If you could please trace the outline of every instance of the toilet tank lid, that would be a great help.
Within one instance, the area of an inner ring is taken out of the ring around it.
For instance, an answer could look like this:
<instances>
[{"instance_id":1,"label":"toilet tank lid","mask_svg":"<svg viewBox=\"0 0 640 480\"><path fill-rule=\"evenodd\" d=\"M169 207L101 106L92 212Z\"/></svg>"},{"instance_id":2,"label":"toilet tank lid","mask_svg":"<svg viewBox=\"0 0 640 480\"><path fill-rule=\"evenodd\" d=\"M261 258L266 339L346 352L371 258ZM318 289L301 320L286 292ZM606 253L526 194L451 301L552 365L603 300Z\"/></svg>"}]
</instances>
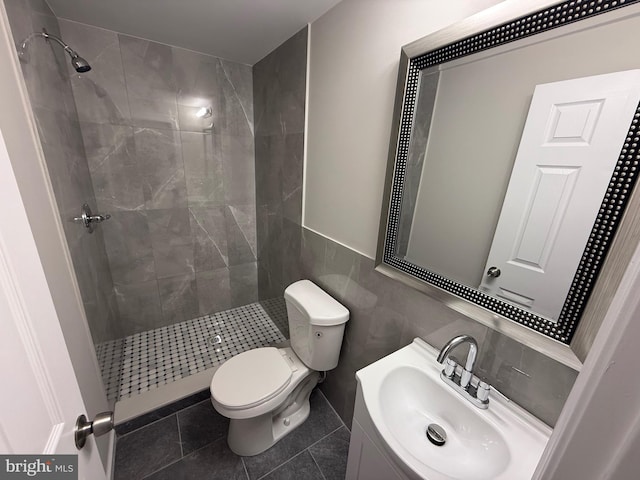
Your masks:
<instances>
[{"instance_id":1,"label":"toilet tank lid","mask_svg":"<svg viewBox=\"0 0 640 480\"><path fill-rule=\"evenodd\" d=\"M312 325L325 326L341 325L349 320L349 310L341 304L319 287L309 280L301 280L290 285L285 289L284 296L286 300L294 305L308 316Z\"/></svg>"}]
</instances>

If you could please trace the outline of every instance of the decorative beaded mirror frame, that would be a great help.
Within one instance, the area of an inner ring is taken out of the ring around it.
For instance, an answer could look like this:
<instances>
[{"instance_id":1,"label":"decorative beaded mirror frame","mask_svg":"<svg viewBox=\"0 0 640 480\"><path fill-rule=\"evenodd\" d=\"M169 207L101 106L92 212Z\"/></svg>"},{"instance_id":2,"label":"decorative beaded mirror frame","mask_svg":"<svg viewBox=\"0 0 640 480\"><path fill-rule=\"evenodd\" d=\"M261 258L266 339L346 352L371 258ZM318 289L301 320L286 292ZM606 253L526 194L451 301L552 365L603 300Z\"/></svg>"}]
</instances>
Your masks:
<instances>
[{"instance_id":1,"label":"decorative beaded mirror frame","mask_svg":"<svg viewBox=\"0 0 640 480\"><path fill-rule=\"evenodd\" d=\"M400 128L392 133L390 155L377 256L378 270L442 299L441 293L421 287L417 282L401 278L384 265L390 266L403 273L453 295L457 300L448 299L445 303L452 305L462 299L494 314L492 318L506 318L564 344L570 343L592 292L636 182L640 157L639 141L640 104L630 126L616 166L558 321L555 323L533 313L447 278L408 261L396 254L400 214L412 128L421 71L439 64L480 52L639 3L640 0L570 0L548 6L538 11L542 2L528 2L528 10L534 12L514 19L509 19L510 12L517 8L512 5L501 9L499 5L461 23L458 27L454 26L413 43L403 49L394 117ZM411 51L419 47L420 42L427 44L439 43L438 48L413 56Z\"/></svg>"}]
</instances>

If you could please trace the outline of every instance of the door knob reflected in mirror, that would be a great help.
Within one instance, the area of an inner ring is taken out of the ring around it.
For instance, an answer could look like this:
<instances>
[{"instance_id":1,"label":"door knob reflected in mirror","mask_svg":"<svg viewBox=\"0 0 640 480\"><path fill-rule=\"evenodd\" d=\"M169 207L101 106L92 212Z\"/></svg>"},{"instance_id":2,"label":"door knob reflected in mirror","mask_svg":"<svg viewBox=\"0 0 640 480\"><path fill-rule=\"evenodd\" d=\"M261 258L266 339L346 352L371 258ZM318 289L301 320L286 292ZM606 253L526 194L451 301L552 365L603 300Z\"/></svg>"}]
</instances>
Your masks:
<instances>
[{"instance_id":1,"label":"door knob reflected in mirror","mask_svg":"<svg viewBox=\"0 0 640 480\"><path fill-rule=\"evenodd\" d=\"M494 266L493 266L489 268L487 272L487 276L494 278L496 278L500 276L501 274L501 270L498 268Z\"/></svg>"}]
</instances>

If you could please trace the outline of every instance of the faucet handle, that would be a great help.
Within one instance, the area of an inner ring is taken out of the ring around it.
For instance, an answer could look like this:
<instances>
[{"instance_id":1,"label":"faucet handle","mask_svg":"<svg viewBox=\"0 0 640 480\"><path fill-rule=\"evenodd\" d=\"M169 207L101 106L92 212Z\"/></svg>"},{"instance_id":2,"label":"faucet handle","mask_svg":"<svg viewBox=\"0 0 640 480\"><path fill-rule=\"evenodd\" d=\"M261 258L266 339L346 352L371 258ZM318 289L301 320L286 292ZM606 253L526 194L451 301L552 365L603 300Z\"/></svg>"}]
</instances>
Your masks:
<instances>
[{"instance_id":1,"label":"faucet handle","mask_svg":"<svg viewBox=\"0 0 640 480\"><path fill-rule=\"evenodd\" d=\"M454 357L448 356L445 362L445 366L443 370L444 375L448 378L453 378L455 373L456 366L458 365L456 360Z\"/></svg>"},{"instance_id":2,"label":"faucet handle","mask_svg":"<svg viewBox=\"0 0 640 480\"><path fill-rule=\"evenodd\" d=\"M490 392L490 388L491 388L489 384L481 380L480 380L478 384L476 395L476 398L481 401L484 402L488 403L489 394Z\"/></svg>"}]
</instances>

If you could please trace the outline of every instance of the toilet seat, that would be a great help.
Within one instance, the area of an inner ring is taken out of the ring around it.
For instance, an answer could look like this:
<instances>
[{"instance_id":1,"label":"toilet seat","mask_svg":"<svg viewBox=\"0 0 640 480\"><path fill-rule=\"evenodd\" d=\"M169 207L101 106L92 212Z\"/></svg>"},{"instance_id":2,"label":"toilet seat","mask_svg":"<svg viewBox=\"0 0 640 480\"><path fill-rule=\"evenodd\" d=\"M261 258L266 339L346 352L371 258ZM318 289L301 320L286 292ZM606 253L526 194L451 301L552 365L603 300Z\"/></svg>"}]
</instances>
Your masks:
<instances>
[{"instance_id":1,"label":"toilet seat","mask_svg":"<svg viewBox=\"0 0 640 480\"><path fill-rule=\"evenodd\" d=\"M290 383L294 368L283 356L280 350L273 347L265 347L247 351L233 357L220 366L214 375L211 384L211 390L212 396L218 403L231 410L251 408L266 402L281 393Z\"/></svg>"}]
</instances>

